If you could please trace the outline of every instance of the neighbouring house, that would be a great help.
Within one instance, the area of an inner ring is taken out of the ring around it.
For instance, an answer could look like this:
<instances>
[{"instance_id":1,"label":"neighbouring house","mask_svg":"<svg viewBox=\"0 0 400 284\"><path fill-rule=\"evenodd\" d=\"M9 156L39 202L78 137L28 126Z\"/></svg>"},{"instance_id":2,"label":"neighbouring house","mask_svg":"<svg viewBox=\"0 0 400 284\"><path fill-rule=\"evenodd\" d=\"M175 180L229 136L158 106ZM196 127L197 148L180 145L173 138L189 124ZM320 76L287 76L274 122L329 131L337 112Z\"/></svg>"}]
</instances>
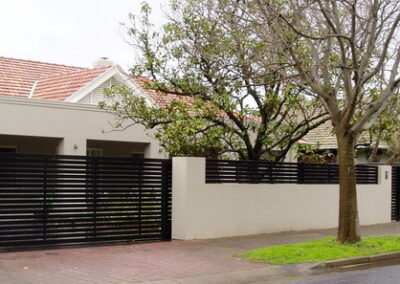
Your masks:
<instances>
[{"instance_id":1,"label":"neighbouring house","mask_svg":"<svg viewBox=\"0 0 400 284\"><path fill-rule=\"evenodd\" d=\"M299 143L314 145L319 149L318 153L329 152L333 155L326 157L326 163L334 163L338 162L337 141L330 122L327 122L316 128L310 131L304 138L299 141ZM371 142L367 134L363 134L359 139L357 145L355 145L356 151L355 159L356 163L367 163L369 155ZM388 147L383 141L378 148L378 162L385 162L389 158ZM296 149L293 149L287 158L287 161L291 161L296 162L298 161Z\"/></svg>"},{"instance_id":2,"label":"neighbouring house","mask_svg":"<svg viewBox=\"0 0 400 284\"><path fill-rule=\"evenodd\" d=\"M128 131L113 131L114 115L99 109L97 105L103 98L103 89L114 84L124 84L131 88L137 95L145 97L150 104L162 105L169 102L173 98L154 92L148 92L141 88L143 82L129 76L117 65L105 58L101 58L95 62L93 68L85 68L11 58L0 57L0 152L10 152L44 154L59 154L78 155L161 158L166 156L158 142L151 138L141 125L132 125Z\"/></svg>"}]
</instances>

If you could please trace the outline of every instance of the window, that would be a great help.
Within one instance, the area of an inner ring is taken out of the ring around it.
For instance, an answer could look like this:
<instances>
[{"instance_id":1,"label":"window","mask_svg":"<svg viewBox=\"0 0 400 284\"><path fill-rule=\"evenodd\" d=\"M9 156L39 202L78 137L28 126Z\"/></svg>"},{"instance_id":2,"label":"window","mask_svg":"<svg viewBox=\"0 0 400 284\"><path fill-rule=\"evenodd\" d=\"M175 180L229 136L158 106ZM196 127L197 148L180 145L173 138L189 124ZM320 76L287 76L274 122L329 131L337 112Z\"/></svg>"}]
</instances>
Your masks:
<instances>
[{"instance_id":1,"label":"window","mask_svg":"<svg viewBox=\"0 0 400 284\"><path fill-rule=\"evenodd\" d=\"M132 158L144 158L144 156L145 158L144 153L132 152L131 155Z\"/></svg>"},{"instance_id":2,"label":"window","mask_svg":"<svg viewBox=\"0 0 400 284\"><path fill-rule=\"evenodd\" d=\"M98 157L103 156L103 149L99 148L87 148L87 152L86 154L87 156L91 156Z\"/></svg>"}]
</instances>

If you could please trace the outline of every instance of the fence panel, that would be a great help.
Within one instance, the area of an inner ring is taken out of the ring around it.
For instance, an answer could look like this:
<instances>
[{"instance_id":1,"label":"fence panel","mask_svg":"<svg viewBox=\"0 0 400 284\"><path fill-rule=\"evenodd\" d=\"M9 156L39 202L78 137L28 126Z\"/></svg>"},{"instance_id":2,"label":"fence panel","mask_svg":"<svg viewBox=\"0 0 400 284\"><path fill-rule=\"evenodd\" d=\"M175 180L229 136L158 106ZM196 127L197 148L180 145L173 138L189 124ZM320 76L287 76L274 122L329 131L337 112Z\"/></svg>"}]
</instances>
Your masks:
<instances>
[{"instance_id":1,"label":"fence panel","mask_svg":"<svg viewBox=\"0 0 400 284\"><path fill-rule=\"evenodd\" d=\"M338 164L320 164L298 163L275 163L264 161L244 161L222 160L206 160L206 183L284 183L307 184L337 184L339 180ZM362 165L356 165L356 176L358 184L377 184L378 180L378 169L376 166Z\"/></svg>"},{"instance_id":2,"label":"fence panel","mask_svg":"<svg viewBox=\"0 0 400 284\"><path fill-rule=\"evenodd\" d=\"M126 158L71 156L9 154L0 154L0 246L28 246L56 244L67 244L121 241L170 240L171 208L171 160Z\"/></svg>"}]
</instances>

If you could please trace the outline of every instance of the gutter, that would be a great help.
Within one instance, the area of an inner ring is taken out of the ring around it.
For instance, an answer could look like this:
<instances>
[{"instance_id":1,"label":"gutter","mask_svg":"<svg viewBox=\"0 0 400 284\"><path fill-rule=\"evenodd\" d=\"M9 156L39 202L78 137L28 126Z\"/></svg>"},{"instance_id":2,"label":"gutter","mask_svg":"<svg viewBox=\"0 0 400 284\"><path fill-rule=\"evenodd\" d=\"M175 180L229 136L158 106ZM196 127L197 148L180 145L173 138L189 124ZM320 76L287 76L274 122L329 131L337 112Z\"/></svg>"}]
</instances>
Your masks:
<instances>
[{"instance_id":1,"label":"gutter","mask_svg":"<svg viewBox=\"0 0 400 284\"><path fill-rule=\"evenodd\" d=\"M26 105L34 107L41 107L54 108L69 109L100 112L104 112L105 111L94 105L80 103L76 103L61 101L55 101L39 99L34 98L18 97L14 97L0 96L0 104Z\"/></svg>"},{"instance_id":2,"label":"gutter","mask_svg":"<svg viewBox=\"0 0 400 284\"><path fill-rule=\"evenodd\" d=\"M361 267L364 265L379 265L387 263L389 264L393 262L398 263L400 262L400 251L395 251L393 252L384 253L373 255L362 256L333 260L319 263L312 267L312 269L341 269L348 268Z\"/></svg>"}]
</instances>

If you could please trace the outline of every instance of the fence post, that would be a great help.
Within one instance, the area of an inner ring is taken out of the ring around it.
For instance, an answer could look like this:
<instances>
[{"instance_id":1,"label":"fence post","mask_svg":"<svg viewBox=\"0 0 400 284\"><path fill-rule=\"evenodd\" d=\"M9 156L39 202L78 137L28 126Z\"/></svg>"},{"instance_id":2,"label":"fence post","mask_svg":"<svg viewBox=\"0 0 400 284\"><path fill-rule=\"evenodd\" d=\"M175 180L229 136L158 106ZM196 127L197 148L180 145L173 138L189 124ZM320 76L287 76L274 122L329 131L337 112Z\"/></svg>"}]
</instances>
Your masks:
<instances>
[{"instance_id":1,"label":"fence post","mask_svg":"<svg viewBox=\"0 0 400 284\"><path fill-rule=\"evenodd\" d=\"M47 203L47 170L48 172L47 165L47 157L44 157L43 164L43 175L44 173L43 182L43 224L42 222L43 230L43 240L46 240L47 238L47 216L48 212Z\"/></svg>"},{"instance_id":2,"label":"fence post","mask_svg":"<svg viewBox=\"0 0 400 284\"><path fill-rule=\"evenodd\" d=\"M93 186L93 208L94 212L93 219L93 230L94 228L93 234L95 240L97 237L97 183L98 175L97 170L98 172L98 167L99 159L96 157L90 157L92 158L93 180L92 178Z\"/></svg>"},{"instance_id":3,"label":"fence post","mask_svg":"<svg viewBox=\"0 0 400 284\"><path fill-rule=\"evenodd\" d=\"M236 174L235 176L236 182L236 183L240 183L241 181L240 174L240 170L239 163L235 163L234 166Z\"/></svg>"},{"instance_id":4,"label":"fence post","mask_svg":"<svg viewBox=\"0 0 400 284\"><path fill-rule=\"evenodd\" d=\"M202 213L199 214L197 205L205 202L194 198L200 192L201 188L206 187L205 179L206 165L206 159L198 157L174 157L172 164L172 237L173 239L188 240L198 237L199 223L202 218ZM200 207L205 211L204 207Z\"/></svg>"},{"instance_id":5,"label":"fence post","mask_svg":"<svg viewBox=\"0 0 400 284\"><path fill-rule=\"evenodd\" d=\"M329 181L333 180L331 172L331 168L332 168L330 164L327 165L328 167L327 166L328 170L328 181Z\"/></svg>"},{"instance_id":6,"label":"fence post","mask_svg":"<svg viewBox=\"0 0 400 284\"><path fill-rule=\"evenodd\" d=\"M273 181L273 163L269 162L268 164L269 176L269 183L271 183L272 185Z\"/></svg>"},{"instance_id":7,"label":"fence post","mask_svg":"<svg viewBox=\"0 0 400 284\"><path fill-rule=\"evenodd\" d=\"M138 191L139 195L138 206L139 222L138 226L139 236L142 237L142 224L143 220L142 213L142 199L144 198L142 188L143 171L144 165L144 161L141 159L135 159L137 160L133 160L138 162L139 171L138 186Z\"/></svg>"},{"instance_id":8,"label":"fence post","mask_svg":"<svg viewBox=\"0 0 400 284\"><path fill-rule=\"evenodd\" d=\"M304 182L304 173L305 169L304 168L304 164L303 162L299 162L297 165L297 183L299 184L303 184Z\"/></svg>"},{"instance_id":9,"label":"fence post","mask_svg":"<svg viewBox=\"0 0 400 284\"><path fill-rule=\"evenodd\" d=\"M400 221L400 205L399 207L400 199L400 176L399 172L400 167L392 167L392 172L393 170L392 176L393 174L395 175L394 184L392 187L394 186L395 188L394 193L395 191L395 206L394 204L395 210L395 219L396 221Z\"/></svg>"},{"instance_id":10,"label":"fence post","mask_svg":"<svg viewBox=\"0 0 400 284\"><path fill-rule=\"evenodd\" d=\"M161 194L161 240L166 241L171 239L171 229L168 206L169 207L170 190L169 177L171 174L171 160L163 160L162 163L162 171Z\"/></svg>"}]
</instances>

